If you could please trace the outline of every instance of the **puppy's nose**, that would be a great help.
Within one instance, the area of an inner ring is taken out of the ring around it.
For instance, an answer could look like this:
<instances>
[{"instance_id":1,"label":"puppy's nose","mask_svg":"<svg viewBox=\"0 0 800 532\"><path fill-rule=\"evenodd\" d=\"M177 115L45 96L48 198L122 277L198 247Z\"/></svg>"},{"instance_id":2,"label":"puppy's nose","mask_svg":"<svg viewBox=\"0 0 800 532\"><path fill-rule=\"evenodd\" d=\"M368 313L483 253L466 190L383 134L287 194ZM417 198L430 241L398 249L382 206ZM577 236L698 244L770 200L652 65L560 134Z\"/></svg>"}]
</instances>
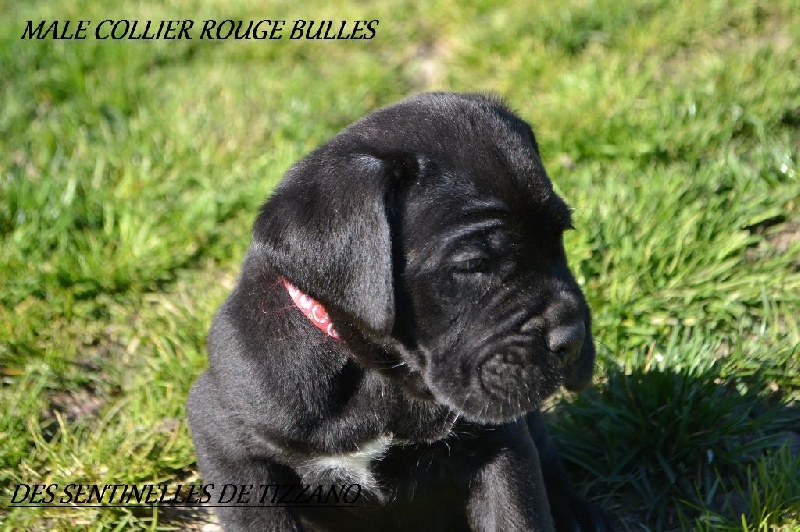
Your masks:
<instances>
[{"instance_id":1,"label":"puppy's nose","mask_svg":"<svg viewBox=\"0 0 800 532\"><path fill-rule=\"evenodd\" d=\"M580 321L569 325L564 325L556 327L549 332L547 340L550 351L560 357L564 364L568 364L574 361L581 351L585 337L585 327L584 322Z\"/></svg>"}]
</instances>

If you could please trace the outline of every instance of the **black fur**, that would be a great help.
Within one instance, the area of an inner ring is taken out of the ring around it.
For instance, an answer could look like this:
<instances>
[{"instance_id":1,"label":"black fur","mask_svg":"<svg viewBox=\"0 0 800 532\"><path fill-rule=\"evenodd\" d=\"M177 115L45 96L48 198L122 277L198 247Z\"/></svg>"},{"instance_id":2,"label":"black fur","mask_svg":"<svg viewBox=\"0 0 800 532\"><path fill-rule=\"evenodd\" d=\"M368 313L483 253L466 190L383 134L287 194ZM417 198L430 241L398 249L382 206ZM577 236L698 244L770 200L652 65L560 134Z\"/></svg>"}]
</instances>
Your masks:
<instances>
[{"instance_id":1,"label":"black fur","mask_svg":"<svg viewBox=\"0 0 800 532\"><path fill-rule=\"evenodd\" d=\"M604 514L573 491L537 411L541 401L563 384L576 391L589 383L595 357L589 309L567 265L561 234L571 226L569 207L555 193L542 165L532 130L496 99L487 96L434 93L414 97L367 115L293 166L260 211L236 287L216 315L209 337L209 370L193 385L187 411L205 482L262 485L359 483L364 493L357 508L217 508L220 520L230 530L609 530ZM283 277L323 304L342 338L327 337L294 307L282 283ZM367 467L355 457L359 451L374 450Z\"/></svg>"}]
</instances>

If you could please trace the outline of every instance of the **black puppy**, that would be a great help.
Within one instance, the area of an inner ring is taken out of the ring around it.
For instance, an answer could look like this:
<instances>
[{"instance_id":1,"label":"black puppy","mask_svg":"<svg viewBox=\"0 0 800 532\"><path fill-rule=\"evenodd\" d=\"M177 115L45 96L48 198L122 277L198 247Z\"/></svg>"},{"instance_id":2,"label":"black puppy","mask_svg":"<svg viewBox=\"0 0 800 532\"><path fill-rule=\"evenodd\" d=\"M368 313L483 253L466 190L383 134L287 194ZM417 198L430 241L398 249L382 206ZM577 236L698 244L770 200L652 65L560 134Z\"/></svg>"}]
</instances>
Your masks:
<instances>
[{"instance_id":1,"label":"black puppy","mask_svg":"<svg viewBox=\"0 0 800 532\"><path fill-rule=\"evenodd\" d=\"M235 505L217 509L221 521L228 530L552 530L606 530L603 514L573 491L536 408L561 385L578 390L590 381L595 356L589 309L567 265L561 234L571 227L570 209L554 191L542 165L531 128L496 99L486 96L434 93L414 97L367 115L293 166L260 211L236 288L218 311L209 335L209 370L196 381L188 400L188 415L201 471L207 483L277 487L305 486L305 492L351 485L358 489L355 505ZM267 487L266 504L277 502Z\"/></svg>"}]
</instances>

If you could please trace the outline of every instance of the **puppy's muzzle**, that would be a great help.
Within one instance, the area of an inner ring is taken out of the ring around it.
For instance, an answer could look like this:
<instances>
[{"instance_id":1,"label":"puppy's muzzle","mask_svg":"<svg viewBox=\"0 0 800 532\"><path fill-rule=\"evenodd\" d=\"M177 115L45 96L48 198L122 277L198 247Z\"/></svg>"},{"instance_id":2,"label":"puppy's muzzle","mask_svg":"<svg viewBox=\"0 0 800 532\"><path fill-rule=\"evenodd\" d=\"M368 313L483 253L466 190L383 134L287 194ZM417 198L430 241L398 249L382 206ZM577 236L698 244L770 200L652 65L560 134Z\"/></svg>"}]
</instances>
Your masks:
<instances>
[{"instance_id":1,"label":"puppy's muzzle","mask_svg":"<svg viewBox=\"0 0 800 532\"><path fill-rule=\"evenodd\" d=\"M547 336L547 344L550 351L559 357L563 365L572 365L577 359L584 344L586 333L585 324L581 321L570 324L558 326L551 330Z\"/></svg>"}]
</instances>

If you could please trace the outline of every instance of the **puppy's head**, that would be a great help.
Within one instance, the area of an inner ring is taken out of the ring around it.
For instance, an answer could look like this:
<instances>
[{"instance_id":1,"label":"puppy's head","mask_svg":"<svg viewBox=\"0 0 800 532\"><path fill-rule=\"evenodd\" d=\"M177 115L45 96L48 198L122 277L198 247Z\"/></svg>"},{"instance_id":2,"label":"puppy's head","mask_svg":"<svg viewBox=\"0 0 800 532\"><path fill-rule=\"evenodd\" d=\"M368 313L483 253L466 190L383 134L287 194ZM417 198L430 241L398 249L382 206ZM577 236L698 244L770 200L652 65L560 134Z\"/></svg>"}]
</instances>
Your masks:
<instances>
[{"instance_id":1,"label":"puppy's head","mask_svg":"<svg viewBox=\"0 0 800 532\"><path fill-rule=\"evenodd\" d=\"M438 93L418 96L367 115L302 160L290 170L262 210L254 226L254 251L265 255L271 266L346 322L336 326L357 331L378 344L391 347L397 362L421 380L435 400L474 420L499 421L515 418L533 409L560 385L579 390L590 381L595 356L590 315L583 296L568 268L562 240L563 232L571 227L570 209L554 191L543 167L531 128L495 99L481 96Z\"/></svg>"}]
</instances>

